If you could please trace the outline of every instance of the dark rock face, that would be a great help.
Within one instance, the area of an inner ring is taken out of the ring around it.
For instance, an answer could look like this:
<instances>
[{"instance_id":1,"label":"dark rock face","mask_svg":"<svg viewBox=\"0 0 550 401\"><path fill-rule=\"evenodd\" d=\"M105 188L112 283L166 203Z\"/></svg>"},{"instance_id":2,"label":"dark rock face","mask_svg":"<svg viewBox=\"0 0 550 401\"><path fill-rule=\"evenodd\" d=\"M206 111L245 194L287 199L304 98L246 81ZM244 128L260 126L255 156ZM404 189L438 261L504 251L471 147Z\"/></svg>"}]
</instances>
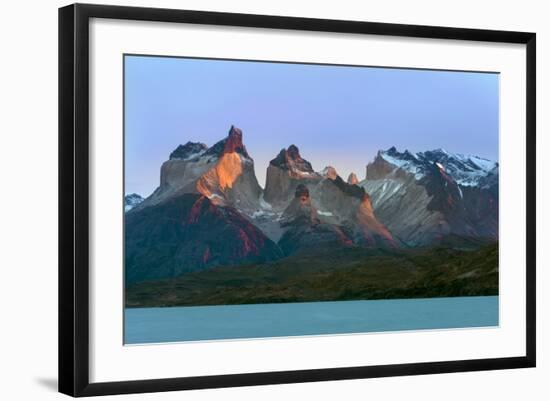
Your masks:
<instances>
[{"instance_id":1,"label":"dark rock face","mask_svg":"<svg viewBox=\"0 0 550 401\"><path fill-rule=\"evenodd\" d=\"M455 234L469 237L477 235L474 221L471 220L462 202L463 195L458 185L452 178L436 165L434 163L426 176L421 181L431 199L428 205L428 210L436 211L442 214L452 233Z\"/></svg>"},{"instance_id":2,"label":"dark rock face","mask_svg":"<svg viewBox=\"0 0 550 401\"><path fill-rule=\"evenodd\" d=\"M308 188L304 185L303 184L299 184L296 189L295 193L295 197L301 199L301 201L306 201L308 198L309 200L309 192Z\"/></svg>"},{"instance_id":3,"label":"dark rock face","mask_svg":"<svg viewBox=\"0 0 550 401\"><path fill-rule=\"evenodd\" d=\"M283 148L277 156L277 157L270 161L270 165L278 167L284 170L290 170L294 172L298 172L313 173L313 169L311 163L301 157L298 147L294 145L290 145L286 150Z\"/></svg>"},{"instance_id":4,"label":"dark rock face","mask_svg":"<svg viewBox=\"0 0 550 401\"><path fill-rule=\"evenodd\" d=\"M281 225L287 229L281 238L278 243L282 250L287 255L303 250L322 245L331 244L342 246L349 246L353 244L351 237L352 235L351 231L339 226L332 224L322 223L318 217L317 211L312 204L308 188L303 184L299 184L296 189L294 198L283 213Z\"/></svg>"},{"instance_id":5,"label":"dark rock face","mask_svg":"<svg viewBox=\"0 0 550 401\"><path fill-rule=\"evenodd\" d=\"M357 185L347 184L349 183L344 182L340 176L337 176L333 181L336 186L345 194L359 199L362 200L366 194L364 188L361 187Z\"/></svg>"},{"instance_id":6,"label":"dark rock face","mask_svg":"<svg viewBox=\"0 0 550 401\"><path fill-rule=\"evenodd\" d=\"M295 145L291 145L286 149L282 149L278 155L271 161L267 169L266 180L266 184L264 194L264 199L276 209L283 210L292 199L294 192L299 184L310 184L318 182L323 178L319 174L315 173L310 162L302 158L298 149Z\"/></svg>"},{"instance_id":7,"label":"dark rock face","mask_svg":"<svg viewBox=\"0 0 550 401\"><path fill-rule=\"evenodd\" d=\"M474 186L461 186L441 168L434 164L432 169L422 181L432 199L428 205L428 209L440 212L444 217L449 226L450 233L465 237L498 238L498 186L486 188Z\"/></svg>"},{"instance_id":8,"label":"dark rock face","mask_svg":"<svg viewBox=\"0 0 550 401\"><path fill-rule=\"evenodd\" d=\"M204 143L196 142L192 142L188 141L185 145L180 145L170 154L169 159L172 160L176 159L181 160L187 159L194 155L198 155L205 151L208 147Z\"/></svg>"},{"instance_id":9,"label":"dark rock face","mask_svg":"<svg viewBox=\"0 0 550 401\"><path fill-rule=\"evenodd\" d=\"M148 207L126 215L125 228L126 252L125 251L126 283L131 284L147 280L176 277L184 273L203 269L211 266L228 265L274 260L283 256L279 247L232 207L217 206L204 196L196 194L185 194L159 205Z\"/></svg>"},{"instance_id":10,"label":"dark rock face","mask_svg":"<svg viewBox=\"0 0 550 401\"><path fill-rule=\"evenodd\" d=\"M316 209L312 205L308 188L303 184L299 184L296 189L294 198L283 212L282 217L282 226L294 225L298 222L302 224L314 225L319 223Z\"/></svg>"},{"instance_id":11,"label":"dark rock face","mask_svg":"<svg viewBox=\"0 0 550 401\"><path fill-rule=\"evenodd\" d=\"M298 224L291 226L289 230L284 233L278 244L282 250L286 255L290 255L300 251L311 249L321 246L335 246L339 247L344 246L353 246L353 232L344 226L339 226L323 223L319 223L314 225Z\"/></svg>"},{"instance_id":12,"label":"dark rock face","mask_svg":"<svg viewBox=\"0 0 550 401\"><path fill-rule=\"evenodd\" d=\"M474 187L466 187L462 189L463 197L463 203L466 210L466 213L473 222L477 235L484 238L497 239L499 232L499 202L498 185L485 189Z\"/></svg>"}]
</instances>

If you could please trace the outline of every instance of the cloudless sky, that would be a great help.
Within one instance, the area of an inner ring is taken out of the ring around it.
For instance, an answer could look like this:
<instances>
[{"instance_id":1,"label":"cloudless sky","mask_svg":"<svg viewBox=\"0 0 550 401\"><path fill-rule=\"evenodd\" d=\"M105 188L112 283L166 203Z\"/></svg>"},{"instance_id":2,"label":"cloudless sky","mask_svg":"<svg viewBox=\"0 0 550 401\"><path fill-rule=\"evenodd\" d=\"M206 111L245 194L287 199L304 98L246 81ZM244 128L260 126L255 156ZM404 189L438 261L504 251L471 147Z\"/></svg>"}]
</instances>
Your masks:
<instances>
[{"instance_id":1,"label":"cloudless sky","mask_svg":"<svg viewBox=\"0 0 550 401\"><path fill-rule=\"evenodd\" d=\"M415 152L439 148L456 153L472 154L498 161L499 111L499 74L295 64L135 56L125 56L125 192L148 196L159 184L161 165L178 145L188 141L203 142L210 146L226 136L232 124L242 129L244 145L255 162L256 175L261 186L265 186L265 175L268 164L282 148L294 144L298 146L303 157L311 162L318 172L328 165L333 165L344 180L350 172L355 172L360 180L365 178L365 165L375 157L378 150L396 146L398 150Z\"/></svg>"}]
</instances>

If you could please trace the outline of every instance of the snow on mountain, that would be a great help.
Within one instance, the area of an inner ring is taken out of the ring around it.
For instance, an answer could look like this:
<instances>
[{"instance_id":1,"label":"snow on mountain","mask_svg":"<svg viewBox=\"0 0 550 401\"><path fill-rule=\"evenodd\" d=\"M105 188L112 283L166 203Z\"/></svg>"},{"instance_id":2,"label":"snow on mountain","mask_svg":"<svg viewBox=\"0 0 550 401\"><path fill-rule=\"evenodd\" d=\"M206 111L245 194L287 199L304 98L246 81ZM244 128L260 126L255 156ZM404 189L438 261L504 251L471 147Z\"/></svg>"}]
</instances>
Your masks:
<instances>
[{"instance_id":1,"label":"snow on mountain","mask_svg":"<svg viewBox=\"0 0 550 401\"><path fill-rule=\"evenodd\" d=\"M425 177L427 173L434 165L447 174L458 184L462 186L480 186L482 181L490 174L495 174L495 169L498 175L498 163L481 157L456 153L450 153L442 149L420 152L414 154L408 151L400 152L394 147L387 150L378 152L377 159L381 159L394 167L414 176L417 181Z\"/></svg>"},{"instance_id":2,"label":"snow on mountain","mask_svg":"<svg viewBox=\"0 0 550 401\"><path fill-rule=\"evenodd\" d=\"M198 142L192 142L188 141L185 145L180 145L170 154L169 159L172 160L183 160L187 161L199 158L208 148L206 144Z\"/></svg>"},{"instance_id":3,"label":"snow on mountain","mask_svg":"<svg viewBox=\"0 0 550 401\"><path fill-rule=\"evenodd\" d=\"M373 162L367 164L367 178L359 184L370 195L375 214L394 236L412 246L431 243L449 235L484 238L498 238L498 163L480 157L448 152L442 149L419 152L414 154L408 151L400 152L394 147L379 151Z\"/></svg>"}]
</instances>

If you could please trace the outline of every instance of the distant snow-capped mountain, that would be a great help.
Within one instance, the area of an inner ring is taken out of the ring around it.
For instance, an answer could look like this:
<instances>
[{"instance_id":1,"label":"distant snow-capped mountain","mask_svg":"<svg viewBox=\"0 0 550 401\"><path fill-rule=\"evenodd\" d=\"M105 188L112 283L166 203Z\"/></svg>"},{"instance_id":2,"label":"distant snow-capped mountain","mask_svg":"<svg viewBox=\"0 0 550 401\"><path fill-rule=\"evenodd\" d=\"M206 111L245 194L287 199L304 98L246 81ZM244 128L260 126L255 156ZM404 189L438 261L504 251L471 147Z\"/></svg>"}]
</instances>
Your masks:
<instances>
[{"instance_id":1,"label":"distant snow-capped mountain","mask_svg":"<svg viewBox=\"0 0 550 401\"><path fill-rule=\"evenodd\" d=\"M140 194L133 193L132 194L126 195L124 199L124 206L125 212L127 212L131 210L142 202L143 202L144 198L139 195Z\"/></svg>"},{"instance_id":2,"label":"distant snow-capped mountain","mask_svg":"<svg viewBox=\"0 0 550 401\"><path fill-rule=\"evenodd\" d=\"M401 152L394 147L379 151L373 162L368 164L366 179L359 184L370 194L376 215L397 238L412 246L432 243L451 235L467 237L498 239L498 163L475 156L468 156L450 153L442 149L413 153L407 151Z\"/></svg>"},{"instance_id":3,"label":"distant snow-capped mountain","mask_svg":"<svg viewBox=\"0 0 550 401\"><path fill-rule=\"evenodd\" d=\"M393 166L413 175L418 181L426 176L434 165L441 169L452 178L458 184L462 186L478 186L484 183L484 178L491 174L498 173L498 163L481 157L456 153L450 153L442 149L438 149L424 152L412 153L406 150L401 153L394 147L384 151L379 151L377 158L381 158Z\"/></svg>"}]
</instances>

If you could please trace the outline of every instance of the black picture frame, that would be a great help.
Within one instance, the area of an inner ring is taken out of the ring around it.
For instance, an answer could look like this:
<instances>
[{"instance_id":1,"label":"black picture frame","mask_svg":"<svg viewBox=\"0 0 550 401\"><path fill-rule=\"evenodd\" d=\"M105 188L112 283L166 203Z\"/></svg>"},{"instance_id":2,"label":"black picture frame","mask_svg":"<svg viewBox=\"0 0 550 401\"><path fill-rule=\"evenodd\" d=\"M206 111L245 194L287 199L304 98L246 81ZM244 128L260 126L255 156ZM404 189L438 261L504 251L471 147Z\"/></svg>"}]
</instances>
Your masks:
<instances>
[{"instance_id":1,"label":"black picture frame","mask_svg":"<svg viewBox=\"0 0 550 401\"><path fill-rule=\"evenodd\" d=\"M535 259L536 223L535 185L536 107L536 33L439 27L258 15L98 5L74 4L59 9L59 343L59 391L72 396L88 396L258 385L442 373L535 367L536 361L536 263ZM89 56L89 22L91 18L150 21L330 32L525 44L526 48L526 112L527 192L526 231L527 235L526 282L526 352L524 356L515 357L371 366L204 376L113 382L89 383L89 258L89 130L89 90L88 66Z\"/></svg>"}]
</instances>

